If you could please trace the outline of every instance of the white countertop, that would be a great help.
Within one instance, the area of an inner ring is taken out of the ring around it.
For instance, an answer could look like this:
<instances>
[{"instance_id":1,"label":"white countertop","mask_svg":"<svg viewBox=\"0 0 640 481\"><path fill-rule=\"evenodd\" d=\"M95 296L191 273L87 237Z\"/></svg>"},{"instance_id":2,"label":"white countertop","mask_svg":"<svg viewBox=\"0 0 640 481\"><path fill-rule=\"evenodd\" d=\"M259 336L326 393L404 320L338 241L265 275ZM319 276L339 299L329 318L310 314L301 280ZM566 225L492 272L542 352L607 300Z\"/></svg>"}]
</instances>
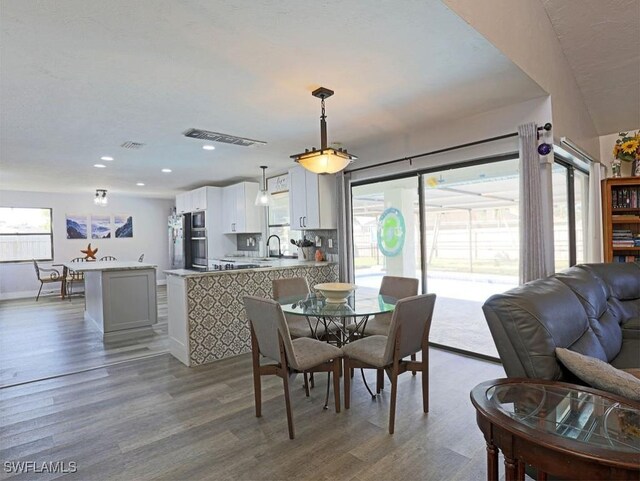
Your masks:
<instances>
[{"instance_id":1,"label":"white countertop","mask_svg":"<svg viewBox=\"0 0 640 481\"><path fill-rule=\"evenodd\" d=\"M199 271L184 269L165 270L164 273L168 275L173 275L183 277L201 276L227 274L238 274L243 272L252 271L274 270L301 267L318 267L336 264L335 262L300 261L296 259L282 259L274 258L268 261L256 261L255 259L247 257L241 257L237 258L225 257L225 259L232 259L240 262L262 264L266 267L260 267L248 269L240 269L216 271Z\"/></svg>"},{"instance_id":2,"label":"white countertop","mask_svg":"<svg viewBox=\"0 0 640 481\"><path fill-rule=\"evenodd\" d=\"M83 262L66 262L62 265L71 270L78 272L100 271L117 270L126 270L147 269L156 268L157 266L153 264L137 262L138 261L87 261Z\"/></svg>"}]
</instances>

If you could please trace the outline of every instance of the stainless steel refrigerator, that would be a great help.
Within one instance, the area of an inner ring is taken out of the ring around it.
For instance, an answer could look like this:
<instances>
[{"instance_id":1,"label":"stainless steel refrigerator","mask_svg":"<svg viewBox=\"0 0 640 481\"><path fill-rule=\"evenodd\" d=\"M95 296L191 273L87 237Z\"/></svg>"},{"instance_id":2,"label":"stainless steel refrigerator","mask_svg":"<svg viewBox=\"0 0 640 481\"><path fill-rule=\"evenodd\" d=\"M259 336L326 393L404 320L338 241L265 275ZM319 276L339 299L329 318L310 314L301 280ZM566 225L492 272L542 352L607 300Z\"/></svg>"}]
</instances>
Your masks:
<instances>
[{"instance_id":1,"label":"stainless steel refrigerator","mask_svg":"<svg viewBox=\"0 0 640 481\"><path fill-rule=\"evenodd\" d=\"M184 236L185 234L184 217L174 212L168 219L169 252L171 269L180 269L185 268L185 255Z\"/></svg>"}]
</instances>

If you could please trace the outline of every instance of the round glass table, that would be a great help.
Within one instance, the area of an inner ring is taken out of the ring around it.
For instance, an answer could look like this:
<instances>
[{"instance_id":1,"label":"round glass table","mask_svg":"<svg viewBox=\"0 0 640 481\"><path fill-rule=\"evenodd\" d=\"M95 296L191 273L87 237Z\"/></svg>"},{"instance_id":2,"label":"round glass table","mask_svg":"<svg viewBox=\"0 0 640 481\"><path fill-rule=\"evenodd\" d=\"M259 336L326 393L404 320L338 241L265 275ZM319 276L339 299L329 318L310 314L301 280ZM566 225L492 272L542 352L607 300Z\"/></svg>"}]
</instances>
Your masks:
<instances>
[{"instance_id":1,"label":"round glass table","mask_svg":"<svg viewBox=\"0 0 640 481\"><path fill-rule=\"evenodd\" d=\"M498 448L505 456L505 480L524 479L525 463L538 468L538 479L546 479L546 473L569 479L640 479L640 404L618 396L591 388L566 383L529 379L502 379L482 383L471 391L471 400L477 412L477 421L487 443L487 479L498 480Z\"/></svg>"},{"instance_id":2,"label":"round glass table","mask_svg":"<svg viewBox=\"0 0 640 481\"><path fill-rule=\"evenodd\" d=\"M320 293L310 293L304 296L293 296L276 299L284 312L291 315L305 316L313 333L317 337L318 326L323 326L326 332L330 330L339 334L336 338L339 343L348 342L352 335L363 331L369 318L374 315L384 313L389 313L394 310L397 299L389 296L374 294L356 290L347 298L347 302L338 304L328 302Z\"/></svg>"}]
</instances>

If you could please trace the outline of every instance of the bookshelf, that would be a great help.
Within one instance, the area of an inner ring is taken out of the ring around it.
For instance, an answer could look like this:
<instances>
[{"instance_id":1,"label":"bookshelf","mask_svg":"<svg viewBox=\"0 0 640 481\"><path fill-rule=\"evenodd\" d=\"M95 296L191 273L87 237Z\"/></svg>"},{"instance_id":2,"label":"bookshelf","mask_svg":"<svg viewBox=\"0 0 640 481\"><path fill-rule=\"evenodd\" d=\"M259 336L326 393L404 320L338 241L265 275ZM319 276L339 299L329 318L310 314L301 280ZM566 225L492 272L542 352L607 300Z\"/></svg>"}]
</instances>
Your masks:
<instances>
[{"instance_id":1,"label":"bookshelf","mask_svg":"<svg viewBox=\"0 0 640 481\"><path fill-rule=\"evenodd\" d=\"M605 262L640 262L640 177L627 177L625 178L610 178L602 181L602 197L604 258Z\"/></svg>"}]
</instances>

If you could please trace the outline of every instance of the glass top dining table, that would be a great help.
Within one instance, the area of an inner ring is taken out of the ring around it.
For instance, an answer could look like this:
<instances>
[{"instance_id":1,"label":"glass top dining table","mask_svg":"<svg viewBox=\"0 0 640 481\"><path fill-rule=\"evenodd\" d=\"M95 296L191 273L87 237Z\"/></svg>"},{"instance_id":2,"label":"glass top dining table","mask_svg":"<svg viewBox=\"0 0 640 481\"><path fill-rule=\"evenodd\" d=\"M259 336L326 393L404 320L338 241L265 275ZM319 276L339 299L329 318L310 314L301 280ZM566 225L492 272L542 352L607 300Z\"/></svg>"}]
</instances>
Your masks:
<instances>
[{"instance_id":1,"label":"glass top dining table","mask_svg":"<svg viewBox=\"0 0 640 481\"><path fill-rule=\"evenodd\" d=\"M275 300L281 305L283 312L290 315L305 316L309 322L310 326L315 335L318 326L322 325L326 328L330 325L335 326L342 334L340 342L347 342L353 333L364 329L370 316L393 312L397 299L393 297L355 290L347 299L346 303L330 303L319 293L310 293L306 295L283 297ZM355 326L349 332L347 325Z\"/></svg>"}]
</instances>

